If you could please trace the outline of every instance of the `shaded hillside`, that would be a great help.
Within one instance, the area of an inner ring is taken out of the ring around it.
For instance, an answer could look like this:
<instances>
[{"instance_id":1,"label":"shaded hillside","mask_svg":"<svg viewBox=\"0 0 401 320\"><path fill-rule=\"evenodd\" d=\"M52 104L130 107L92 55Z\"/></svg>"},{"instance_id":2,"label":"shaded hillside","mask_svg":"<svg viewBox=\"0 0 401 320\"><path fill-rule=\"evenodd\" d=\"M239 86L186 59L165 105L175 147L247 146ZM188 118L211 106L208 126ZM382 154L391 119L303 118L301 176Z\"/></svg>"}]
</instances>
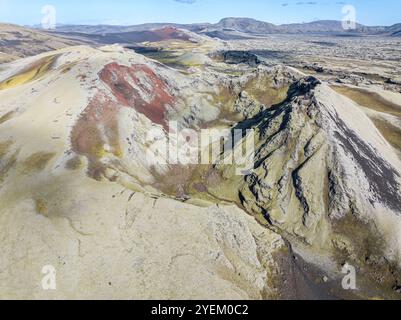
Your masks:
<instances>
[{"instance_id":1,"label":"shaded hillside","mask_svg":"<svg viewBox=\"0 0 401 320\"><path fill-rule=\"evenodd\" d=\"M56 33L63 36L90 42L101 44L113 44L117 43L124 44L140 43L145 42L157 42L167 40L177 40L188 41L190 40L190 36L184 32L174 27L164 27L159 29L139 31L134 31L118 33L107 33L95 34L79 33L77 32L65 34L66 33Z\"/></svg>"}]
</instances>

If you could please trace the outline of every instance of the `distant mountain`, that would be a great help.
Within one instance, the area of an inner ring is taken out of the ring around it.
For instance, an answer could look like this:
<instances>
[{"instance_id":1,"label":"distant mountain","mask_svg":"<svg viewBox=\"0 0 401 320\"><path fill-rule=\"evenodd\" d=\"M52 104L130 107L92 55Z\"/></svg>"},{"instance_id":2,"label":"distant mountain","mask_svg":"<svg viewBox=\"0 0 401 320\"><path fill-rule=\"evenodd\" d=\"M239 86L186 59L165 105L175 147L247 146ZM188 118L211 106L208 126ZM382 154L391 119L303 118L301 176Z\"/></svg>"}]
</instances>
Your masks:
<instances>
[{"instance_id":1,"label":"distant mountain","mask_svg":"<svg viewBox=\"0 0 401 320\"><path fill-rule=\"evenodd\" d=\"M396 24L390 27L386 28L386 32L393 36L401 36L401 23L397 24Z\"/></svg>"},{"instance_id":2,"label":"distant mountain","mask_svg":"<svg viewBox=\"0 0 401 320\"><path fill-rule=\"evenodd\" d=\"M226 40L257 36L269 34L319 34L342 35L374 35L397 36L401 36L401 24L397 24L389 27L383 26L367 26L360 24L356 24L355 30L345 30L341 21L329 20L324 20L305 23L284 24L278 25L249 18L238 18L231 17L223 19L215 24L206 23L196 24L155 23L150 23L131 26L99 25L59 25L57 29L57 33L77 33L95 35L115 34L144 31L148 31L156 29L160 29L166 26L189 30L190 31Z\"/></svg>"},{"instance_id":3,"label":"distant mountain","mask_svg":"<svg viewBox=\"0 0 401 320\"><path fill-rule=\"evenodd\" d=\"M57 32L70 33L100 34L107 34L114 33L112 34L122 33L142 31L147 31L155 29L160 29L167 26L194 31L200 31L212 25L210 24L186 24L164 23L148 23L144 24L129 26L107 25L57 25Z\"/></svg>"},{"instance_id":4,"label":"distant mountain","mask_svg":"<svg viewBox=\"0 0 401 320\"><path fill-rule=\"evenodd\" d=\"M103 33L93 33L75 32L71 32L67 33L58 31L57 34L66 36L70 38L99 44L115 44L113 43L128 44L146 42L156 42L166 40L168 39L173 40L180 40L189 41L191 36L190 36L188 31L178 29L174 27L162 27L164 28L157 29L138 31L121 32Z\"/></svg>"},{"instance_id":5,"label":"distant mountain","mask_svg":"<svg viewBox=\"0 0 401 320\"><path fill-rule=\"evenodd\" d=\"M371 27L365 26L361 24L356 24L356 30L344 30L342 21L328 20L321 20L308 23L294 24L288 24L280 26L281 31L285 33L342 33L346 32L351 33L355 32L358 33L376 33L384 31L385 27Z\"/></svg>"},{"instance_id":6,"label":"distant mountain","mask_svg":"<svg viewBox=\"0 0 401 320\"><path fill-rule=\"evenodd\" d=\"M371 27L360 24L356 24L356 30L345 30L341 21L329 20L313 21L315 22L276 25L269 23L246 18L225 18L218 23L212 26L212 28L225 29L231 29L243 33L260 35L261 34L315 34L324 33L339 34L346 33L369 34L378 34L386 32L386 27L378 26Z\"/></svg>"},{"instance_id":7,"label":"distant mountain","mask_svg":"<svg viewBox=\"0 0 401 320\"><path fill-rule=\"evenodd\" d=\"M224 29L230 29L246 33L260 34L267 33L275 33L280 31L280 27L270 23L259 21L253 19L247 18L225 18L215 25L212 26Z\"/></svg>"}]
</instances>

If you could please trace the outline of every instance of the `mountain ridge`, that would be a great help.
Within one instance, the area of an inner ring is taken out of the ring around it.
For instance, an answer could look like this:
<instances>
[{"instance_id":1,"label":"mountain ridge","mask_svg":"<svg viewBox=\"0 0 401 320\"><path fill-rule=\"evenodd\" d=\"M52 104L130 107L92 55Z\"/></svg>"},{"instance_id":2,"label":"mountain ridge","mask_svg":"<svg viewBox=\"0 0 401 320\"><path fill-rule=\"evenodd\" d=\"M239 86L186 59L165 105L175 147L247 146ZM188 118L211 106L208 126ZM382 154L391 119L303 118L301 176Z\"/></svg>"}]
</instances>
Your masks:
<instances>
[{"instance_id":1,"label":"mountain ridge","mask_svg":"<svg viewBox=\"0 0 401 320\"><path fill-rule=\"evenodd\" d=\"M252 35L265 34L293 34L332 33L353 33L367 35L397 35L401 34L401 23L388 26L369 26L357 23L355 30L344 30L341 21L331 20L319 20L305 23L275 24L250 18L225 17L216 23L200 23L190 24L168 23L150 23L128 26L106 25L60 25L57 29L58 32L79 32L92 34L103 33L113 33L150 30L167 26L185 29L195 32L204 33L216 31L234 31Z\"/></svg>"}]
</instances>

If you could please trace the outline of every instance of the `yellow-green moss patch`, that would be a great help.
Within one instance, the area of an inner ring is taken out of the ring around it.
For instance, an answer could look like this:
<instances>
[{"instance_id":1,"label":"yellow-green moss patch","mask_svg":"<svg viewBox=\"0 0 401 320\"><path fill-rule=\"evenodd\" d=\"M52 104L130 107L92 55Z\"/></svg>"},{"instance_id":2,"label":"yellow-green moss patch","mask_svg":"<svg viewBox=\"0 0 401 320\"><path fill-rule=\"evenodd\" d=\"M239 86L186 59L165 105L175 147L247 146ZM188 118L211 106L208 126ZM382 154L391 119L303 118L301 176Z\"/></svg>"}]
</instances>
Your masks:
<instances>
[{"instance_id":1,"label":"yellow-green moss patch","mask_svg":"<svg viewBox=\"0 0 401 320\"><path fill-rule=\"evenodd\" d=\"M8 153L10 148L12 144L12 141L7 141L5 142L0 142L0 160Z\"/></svg>"},{"instance_id":2,"label":"yellow-green moss patch","mask_svg":"<svg viewBox=\"0 0 401 320\"><path fill-rule=\"evenodd\" d=\"M361 106L363 106L373 110L390 114L401 117L401 106L393 103L385 99L378 94L370 91L359 88L354 88L343 86L331 86L331 88L340 94L347 97L355 102Z\"/></svg>"},{"instance_id":3,"label":"yellow-green moss patch","mask_svg":"<svg viewBox=\"0 0 401 320\"><path fill-rule=\"evenodd\" d=\"M46 202L42 199L37 199L39 200L35 200L36 213L37 212L39 214L47 217L49 215L49 211L46 205Z\"/></svg>"},{"instance_id":4,"label":"yellow-green moss patch","mask_svg":"<svg viewBox=\"0 0 401 320\"><path fill-rule=\"evenodd\" d=\"M11 119L14 113L14 111L11 111L7 113L2 116L0 116L0 124L1 124Z\"/></svg>"},{"instance_id":5,"label":"yellow-green moss patch","mask_svg":"<svg viewBox=\"0 0 401 320\"><path fill-rule=\"evenodd\" d=\"M375 125L384 137L393 147L399 151L401 151L401 128L398 127L386 121L379 119L372 119Z\"/></svg>"},{"instance_id":6,"label":"yellow-green moss patch","mask_svg":"<svg viewBox=\"0 0 401 320\"><path fill-rule=\"evenodd\" d=\"M275 86L271 77L261 75L252 79L248 81L244 88L248 94L252 95L251 96L262 104L267 106L271 106L282 102L286 99L289 87L288 85L284 85L280 87Z\"/></svg>"},{"instance_id":7,"label":"yellow-green moss patch","mask_svg":"<svg viewBox=\"0 0 401 320\"><path fill-rule=\"evenodd\" d=\"M83 164L81 157L77 156L76 156L73 158L68 160L65 167L70 170L77 170L81 168L82 168Z\"/></svg>"},{"instance_id":8,"label":"yellow-green moss patch","mask_svg":"<svg viewBox=\"0 0 401 320\"><path fill-rule=\"evenodd\" d=\"M51 67L54 62L58 56L54 55L43 58L36 62L31 65L27 68L21 72L11 77L0 83L0 90L12 88L29 82L37 79L43 76Z\"/></svg>"},{"instance_id":9,"label":"yellow-green moss patch","mask_svg":"<svg viewBox=\"0 0 401 320\"><path fill-rule=\"evenodd\" d=\"M10 169L11 169L15 166L17 158L17 152L10 157L9 158L4 160L0 158L0 183L3 182Z\"/></svg>"},{"instance_id":10,"label":"yellow-green moss patch","mask_svg":"<svg viewBox=\"0 0 401 320\"><path fill-rule=\"evenodd\" d=\"M55 155L55 153L38 152L33 154L23 162L23 169L24 173L28 173L36 171L42 171L46 167L49 162Z\"/></svg>"}]
</instances>

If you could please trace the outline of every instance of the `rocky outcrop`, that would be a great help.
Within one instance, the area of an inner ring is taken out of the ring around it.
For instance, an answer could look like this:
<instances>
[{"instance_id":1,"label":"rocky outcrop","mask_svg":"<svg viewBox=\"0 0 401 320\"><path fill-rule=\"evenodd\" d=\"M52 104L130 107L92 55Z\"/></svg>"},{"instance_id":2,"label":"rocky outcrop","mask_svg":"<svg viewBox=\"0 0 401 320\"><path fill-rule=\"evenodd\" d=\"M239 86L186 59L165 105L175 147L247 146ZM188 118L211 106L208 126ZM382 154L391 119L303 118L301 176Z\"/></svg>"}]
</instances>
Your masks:
<instances>
[{"instance_id":1,"label":"rocky outcrop","mask_svg":"<svg viewBox=\"0 0 401 320\"><path fill-rule=\"evenodd\" d=\"M309 77L296 82L290 89L288 99L280 105L264 111L247 124L258 131L260 136L253 173L245 177L245 184L240 190L240 199L247 210L258 215L275 229L279 230L292 239L297 239L293 244L302 250L312 248L314 252L330 256L339 256L338 251L346 250L347 254L337 262L340 263L347 259L353 263L363 265L370 255L382 257L397 265L401 247L399 241L401 197L400 187L401 167L393 149L381 136L373 124L352 102L337 95L330 89L315 78ZM388 286L396 282L400 273L395 278L390 275ZM351 225L345 226L350 219L354 219ZM365 236L355 235L363 232ZM337 244L346 243L345 247Z\"/></svg>"},{"instance_id":2,"label":"rocky outcrop","mask_svg":"<svg viewBox=\"0 0 401 320\"><path fill-rule=\"evenodd\" d=\"M242 91L239 96L239 97L235 103L234 107L234 111L241 114L245 119L251 118L255 116L260 113L263 109L263 106L259 103L253 99L249 97L248 93L246 91Z\"/></svg>"},{"instance_id":3,"label":"rocky outcrop","mask_svg":"<svg viewBox=\"0 0 401 320\"><path fill-rule=\"evenodd\" d=\"M242 63L247 64L250 66L256 66L262 62L259 59L256 55L246 51L227 51L222 53L221 54L224 62L230 64L238 64Z\"/></svg>"}]
</instances>

